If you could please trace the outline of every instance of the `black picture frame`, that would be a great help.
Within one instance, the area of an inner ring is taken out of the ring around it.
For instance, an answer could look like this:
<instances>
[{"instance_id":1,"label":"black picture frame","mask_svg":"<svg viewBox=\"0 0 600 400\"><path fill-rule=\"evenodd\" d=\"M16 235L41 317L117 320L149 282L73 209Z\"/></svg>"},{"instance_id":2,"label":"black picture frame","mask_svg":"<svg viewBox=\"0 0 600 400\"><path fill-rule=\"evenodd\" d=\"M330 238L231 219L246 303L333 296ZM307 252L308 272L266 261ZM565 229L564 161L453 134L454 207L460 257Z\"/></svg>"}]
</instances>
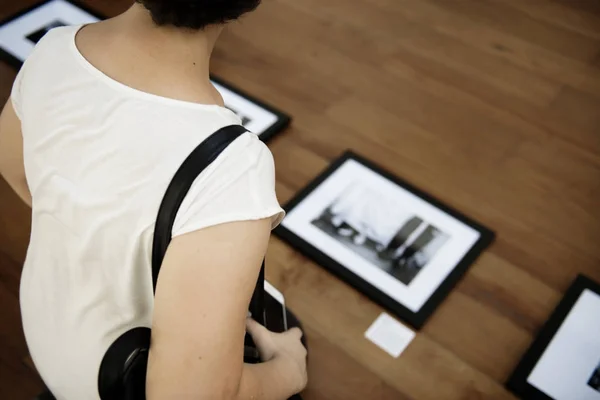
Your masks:
<instances>
[{"instance_id":1,"label":"black picture frame","mask_svg":"<svg viewBox=\"0 0 600 400\"><path fill-rule=\"evenodd\" d=\"M580 273L573 281L551 314L549 318L539 331L535 338L527 350L506 382L506 387L514 394L524 399L533 400L555 400L539 389L528 382L528 378L553 339L584 290L590 290L600 296L600 284Z\"/></svg>"},{"instance_id":2,"label":"black picture frame","mask_svg":"<svg viewBox=\"0 0 600 400\"><path fill-rule=\"evenodd\" d=\"M7 24L53 1L54 0L42 0L41 2L35 3L28 7L20 11L1 20L0 21L0 26ZM0 46L0 60L6 63L18 71L22 67L23 61L13 55ZM105 17L100 14L95 10L86 5L76 0L63 0L79 8L90 15L99 19L104 19Z\"/></svg>"},{"instance_id":3,"label":"black picture frame","mask_svg":"<svg viewBox=\"0 0 600 400\"><path fill-rule=\"evenodd\" d=\"M480 235L476 242L422 306L418 312L414 312L390 297L373 285L354 273L344 266L281 224L274 230L274 234L342 280L374 301L416 329L420 329L448 295L470 267L484 250L495 241L495 232L445 204L406 181L386 170L374 162L360 155L352 150L346 150L342 155L288 202L283 207L288 214L302 202L348 160L352 159L407 191L413 194L466 225L478 231Z\"/></svg>"},{"instance_id":4,"label":"black picture frame","mask_svg":"<svg viewBox=\"0 0 600 400\"><path fill-rule=\"evenodd\" d=\"M211 73L210 79L227 90L241 97L275 116L277 120L261 132L255 132L263 142L267 142L277 134L286 129L292 123L292 117L286 113L269 103L254 96L249 94L245 91L241 90L225 80ZM13 21L55 0L43 0L23 10L0 21L0 27ZM0 45L0 61L3 61L12 67L19 71L24 62L13 55ZM78 0L61 0L71 4L94 17L100 20L107 18ZM32 32L33 37L40 38L40 32Z\"/></svg>"}]
</instances>

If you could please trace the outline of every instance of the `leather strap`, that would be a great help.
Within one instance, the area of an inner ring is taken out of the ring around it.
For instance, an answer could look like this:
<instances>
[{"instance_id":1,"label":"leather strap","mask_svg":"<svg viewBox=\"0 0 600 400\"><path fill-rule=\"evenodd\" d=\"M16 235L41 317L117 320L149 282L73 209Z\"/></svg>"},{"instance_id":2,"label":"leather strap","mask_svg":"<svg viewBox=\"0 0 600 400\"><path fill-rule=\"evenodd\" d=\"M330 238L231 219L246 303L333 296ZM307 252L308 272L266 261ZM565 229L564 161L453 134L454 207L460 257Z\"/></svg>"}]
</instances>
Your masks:
<instances>
[{"instance_id":1,"label":"leather strap","mask_svg":"<svg viewBox=\"0 0 600 400\"><path fill-rule=\"evenodd\" d=\"M153 289L155 293L161 265L172 237L172 229L179 209L194 182L201 172L213 162L227 146L247 130L242 125L232 125L221 128L202 142L186 159L175 174L166 191L159 209L154 232L152 254L152 271Z\"/></svg>"},{"instance_id":2,"label":"leather strap","mask_svg":"<svg viewBox=\"0 0 600 400\"><path fill-rule=\"evenodd\" d=\"M213 162L230 143L231 143L248 130L241 125L229 125L218 130L202 142L186 159L175 174L166 191L159 209L154 232L152 254L152 269L153 291L155 293L161 265L172 237L172 230L177 213L182 203L199 174ZM250 311L257 322L266 327L266 315L264 307L264 275L265 263L263 259L259 278L250 305Z\"/></svg>"}]
</instances>

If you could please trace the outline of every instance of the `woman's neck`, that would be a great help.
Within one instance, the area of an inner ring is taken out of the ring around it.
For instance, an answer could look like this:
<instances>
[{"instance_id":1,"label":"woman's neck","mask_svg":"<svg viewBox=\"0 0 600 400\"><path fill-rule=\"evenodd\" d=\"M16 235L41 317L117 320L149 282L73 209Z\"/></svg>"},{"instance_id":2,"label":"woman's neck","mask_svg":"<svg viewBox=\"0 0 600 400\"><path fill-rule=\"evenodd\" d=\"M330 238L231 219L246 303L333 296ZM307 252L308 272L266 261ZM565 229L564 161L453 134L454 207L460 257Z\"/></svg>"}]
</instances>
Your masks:
<instances>
[{"instance_id":1,"label":"woman's neck","mask_svg":"<svg viewBox=\"0 0 600 400\"><path fill-rule=\"evenodd\" d=\"M135 38L136 44L140 45L151 55L163 63L196 71L204 76L209 76L210 58L218 38L222 30L222 26L210 26L202 30L194 30L165 26L158 26L154 23L148 10L142 5L136 2L125 12L113 20L122 29L127 31L129 37Z\"/></svg>"},{"instance_id":2,"label":"woman's neck","mask_svg":"<svg viewBox=\"0 0 600 400\"><path fill-rule=\"evenodd\" d=\"M216 42L222 30L222 26L210 26L200 31L165 26L159 27L152 20L150 13L141 4L135 3L127 11L115 17L86 28L78 35L78 43L95 66L109 75L132 87L155 94L194 102L223 105L223 99L210 81L210 58ZM106 58L107 49L113 56L112 62Z\"/></svg>"}]
</instances>

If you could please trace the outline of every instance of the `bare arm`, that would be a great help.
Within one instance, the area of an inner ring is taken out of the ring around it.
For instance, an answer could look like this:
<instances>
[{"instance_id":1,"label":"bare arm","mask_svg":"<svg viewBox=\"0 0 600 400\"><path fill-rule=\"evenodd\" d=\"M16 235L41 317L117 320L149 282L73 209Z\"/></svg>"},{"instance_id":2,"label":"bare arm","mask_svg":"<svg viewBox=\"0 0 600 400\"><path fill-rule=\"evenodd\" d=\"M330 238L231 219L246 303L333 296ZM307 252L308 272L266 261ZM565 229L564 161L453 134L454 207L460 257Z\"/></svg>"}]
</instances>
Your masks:
<instances>
[{"instance_id":1,"label":"bare arm","mask_svg":"<svg viewBox=\"0 0 600 400\"><path fill-rule=\"evenodd\" d=\"M244 365L243 360L243 350L247 311L270 236L270 220L246 221L219 225L177 237L172 242L165 257L157 285L147 381L147 396L148 400L172 398L196 400L209 399L255 399L276 400L285 399L294 394L294 383L286 379L284 360L274 359L258 365Z\"/></svg>"},{"instance_id":2,"label":"bare arm","mask_svg":"<svg viewBox=\"0 0 600 400\"><path fill-rule=\"evenodd\" d=\"M31 195L26 181L23 156L23 142L21 130L21 123L15 112L11 101L9 100L5 105L0 116L0 173L7 182L22 200L30 207L32 203Z\"/></svg>"}]
</instances>

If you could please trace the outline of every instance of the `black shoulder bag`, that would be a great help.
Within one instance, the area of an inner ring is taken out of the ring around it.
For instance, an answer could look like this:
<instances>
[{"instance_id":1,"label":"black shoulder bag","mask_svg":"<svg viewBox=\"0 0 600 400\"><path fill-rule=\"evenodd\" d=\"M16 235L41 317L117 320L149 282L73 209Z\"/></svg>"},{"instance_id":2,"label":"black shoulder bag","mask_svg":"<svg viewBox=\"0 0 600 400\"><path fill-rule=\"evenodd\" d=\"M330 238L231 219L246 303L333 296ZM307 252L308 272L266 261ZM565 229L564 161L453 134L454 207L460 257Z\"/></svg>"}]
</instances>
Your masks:
<instances>
[{"instance_id":1,"label":"black shoulder bag","mask_svg":"<svg viewBox=\"0 0 600 400\"><path fill-rule=\"evenodd\" d=\"M197 176L217 158L225 148L247 130L242 125L230 125L217 131L201 143L187 158L176 173L167 189L159 209L154 232L152 254L152 273L153 287L155 292L161 265L171 238L172 228L180 206ZM146 327L136 327L122 334L107 351L100 366L98 381L99 394L102 400L145 400L146 373L150 346L151 329ZM264 260L250 306L250 311L257 322L265 325L264 288ZM250 336L246 333L244 359L246 363L260 363L259 354Z\"/></svg>"}]
</instances>

